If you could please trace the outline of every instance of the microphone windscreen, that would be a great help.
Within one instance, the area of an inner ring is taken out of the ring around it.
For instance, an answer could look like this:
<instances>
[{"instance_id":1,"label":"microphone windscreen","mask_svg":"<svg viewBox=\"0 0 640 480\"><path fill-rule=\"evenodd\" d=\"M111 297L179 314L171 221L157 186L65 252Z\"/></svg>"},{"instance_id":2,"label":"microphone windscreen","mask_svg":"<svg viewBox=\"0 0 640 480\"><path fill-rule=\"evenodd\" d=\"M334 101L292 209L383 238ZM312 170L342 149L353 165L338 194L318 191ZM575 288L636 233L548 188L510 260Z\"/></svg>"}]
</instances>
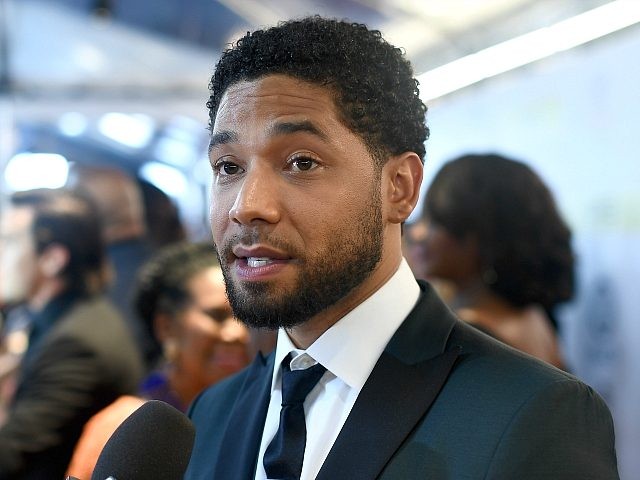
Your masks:
<instances>
[{"instance_id":1,"label":"microphone windscreen","mask_svg":"<svg viewBox=\"0 0 640 480\"><path fill-rule=\"evenodd\" d=\"M90 480L104 480L111 476L118 480L181 480L188 465L195 438L195 428L189 419L182 413L165 402L151 399L135 411L117 428L101 452Z\"/></svg>"}]
</instances>

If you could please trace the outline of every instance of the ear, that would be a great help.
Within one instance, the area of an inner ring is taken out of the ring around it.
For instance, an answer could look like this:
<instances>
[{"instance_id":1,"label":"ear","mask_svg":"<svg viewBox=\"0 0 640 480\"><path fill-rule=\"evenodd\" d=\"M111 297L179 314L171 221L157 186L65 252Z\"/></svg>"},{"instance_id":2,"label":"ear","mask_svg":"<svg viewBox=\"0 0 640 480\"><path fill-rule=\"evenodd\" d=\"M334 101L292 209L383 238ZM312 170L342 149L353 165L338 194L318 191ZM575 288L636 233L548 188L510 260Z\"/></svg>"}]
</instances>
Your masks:
<instances>
[{"instance_id":1,"label":"ear","mask_svg":"<svg viewBox=\"0 0 640 480\"><path fill-rule=\"evenodd\" d=\"M54 243L46 248L38 257L38 265L40 270L44 277L49 278L54 278L58 277L68 264L69 260L69 252L66 247Z\"/></svg>"},{"instance_id":2,"label":"ear","mask_svg":"<svg viewBox=\"0 0 640 480\"><path fill-rule=\"evenodd\" d=\"M153 325L155 335L161 344L175 335L173 324L171 319L168 314L162 313L157 313L154 319L154 323Z\"/></svg>"},{"instance_id":3,"label":"ear","mask_svg":"<svg viewBox=\"0 0 640 480\"><path fill-rule=\"evenodd\" d=\"M383 178L382 181L386 188L383 194L386 195L387 211L387 217L390 222L395 223L402 223L407 219L417 204L418 199L423 176L423 165L418 155L413 152L406 152L389 158L383 168L382 174Z\"/></svg>"}]
</instances>

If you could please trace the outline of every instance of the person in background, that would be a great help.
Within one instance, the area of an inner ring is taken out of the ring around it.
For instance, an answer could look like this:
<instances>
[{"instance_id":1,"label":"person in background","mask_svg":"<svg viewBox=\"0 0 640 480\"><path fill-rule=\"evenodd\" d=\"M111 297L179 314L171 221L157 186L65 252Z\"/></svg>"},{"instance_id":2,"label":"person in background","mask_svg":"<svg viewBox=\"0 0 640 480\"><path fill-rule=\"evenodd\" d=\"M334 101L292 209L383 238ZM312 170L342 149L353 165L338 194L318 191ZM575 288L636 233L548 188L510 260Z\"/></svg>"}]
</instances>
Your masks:
<instances>
[{"instance_id":1,"label":"person in background","mask_svg":"<svg viewBox=\"0 0 640 480\"><path fill-rule=\"evenodd\" d=\"M564 367L556 333L555 308L572 297L574 289L574 256L572 251L570 230L561 217L550 191L536 173L525 164L496 154L477 155L471 154L450 161L436 174L426 193L422 215L422 236L416 240L416 231L410 232L426 278L444 282L450 286L448 303L462 319L500 340L560 368Z\"/></svg>"},{"instance_id":2,"label":"person in background","mask_svg":"<svg viewBox=\"0 0 640 480\"><path fill-rule=\"evenodd\" d=\"M242 369L256 353L252 348L257 336L269 352L276 341L272 332L251 331L233 317L226 295L222 273L211 244L182 242L164 248L154 255L139 272L133 297L134 307L158 343L155 370L143 382L138 396L123 396L93 417L87 424L66 473L80 479L90 478L101 451L114 429L148 399L162 400L185 412L192 399L205 388Z\"/></svg>"},{"instance_id":3,"label":"person in background","mask_svg":"<svg viewBox=\"0 0 640 480\"><path fill-rule=\"evenodd\" d=\"M105 271L106 260L99 218L91 202L75 193L59 190L40 190L15 193L0 215L0 275L2 280L1 303L23 304L28 315L28 345L22 358L15 391L4 422L0 427L0 479L27 479L62 478L76 442L86 421L95 413L122 395L135 392L142 374L142 366L138 351L124 322L104 296L107 278Z\"/></svg>"},{"instance_id":4,"label":"person in background","mask_svg":"<svg viewBox=\"0 0 640 480\"><path fill-rule=\"evenodd\" d=\"M6 421L8 410L14 395L15 391L18 373L22 358L28 347L28 341L31 324L31 316L27 307L23 304L19 304L15 306L7 305L4 309L9 313L0 328L0 426ZM0 292L2 292L2 287L0 287Z\"/></svg>"},{"instance_id":5,"label":"person in background","mask_svg":"<svg viewBox=\"0 0 640 480\"><path fill-rule=\"evenodd\" d=\"M0 285L0 300L0 426L6 421L7 412L15 391L18 371L21 360L28 346L28 337L31 325L31 317L26 307L21 300L11 300L3 304L3 299L14 299L21 296L11 292L11 287ZM13 280L7 279L7 285L14 284ZM2 283L2 275L0 275L0 284ZM16 306L11 303L17 302ZM0 273L2 269L0 264Z\"/></svg>"},{"instance_id":6,"label":"person in background","mask_svg":"<svg viewBox=\"0 0 640 480\"><path fill-rule=\"evenodd\" d=\"M195 444L184 479L225 478L260 479L485 479L618 479L611 413L597 393L572 376L504 345L456 318L426 282L416 280L401 253L401 228L418 202L428 129L413 70L401 51L364 25L312 16L247 33L221 55L210 83L210 161L212 169L211 218L212 234L234 315L246 324L279 331L275 352L257 358L247 369L204 390L187 412L196 427Z\"/></svg>"},{"instance_id":7,"label":"person in background","mask_svg":"<svg viewBox=\"0 0 640 480\"><path fill-rule=\"evenodd\" d=\"M249 330L233 317L225 292L223 275L211 244L183 242L167 247L156 254L139 272L133 295L134 308L160 346L156 369L142 384L141 395L146 398L164 400L184 412L196 395L206 387L245 367L249 360Z\"/></svg>"},{"instance_id":8,"label":"person in background","mask_svg":"<svg viewBox=\"0 0 640 480\"><path fill-rule=\"evenodd\" d=\"M91 198L97 206L101 217L108 258L113 270L113 276L108 291L109 298L127 321L145 361L146 368L150 368L154 353L155 341L131 307L131 294L138 269L152 256L153 250L146 237L145 212L140 188L134 179L123 171L109 167L76 164L71 170L67 186Z\"/></svg>"},{"instance_id":9,"label":"person in background","mask_svg":"<svg viewBox=\"0 0 640 480\"><path fill-rule=\"evenodd\" d=\"M163 247L176 243L187 240L187 233L180 216L178 207L170 197L162 190L149 181L138 178L137 182L140 188L143 200L147 242L154 252Z\"/></svg>"},{"instance_id":10,"label":"person in background","mask_svg":"<svg viewBox=\"0 0 640 480\"><path fill-rule=\"evenodd\" d=\"M402 247L403 253L413 273L417 279L428 280L438 294L445 302L449 303L454 293L451 285L447 282L443 280L435 278L429 278L426 272L425 258L423 254L424 246L424 239L427 234L427 228L426 223L421 218L410 223L408 222L403 225Z\"/></svg>"}]
</instances>

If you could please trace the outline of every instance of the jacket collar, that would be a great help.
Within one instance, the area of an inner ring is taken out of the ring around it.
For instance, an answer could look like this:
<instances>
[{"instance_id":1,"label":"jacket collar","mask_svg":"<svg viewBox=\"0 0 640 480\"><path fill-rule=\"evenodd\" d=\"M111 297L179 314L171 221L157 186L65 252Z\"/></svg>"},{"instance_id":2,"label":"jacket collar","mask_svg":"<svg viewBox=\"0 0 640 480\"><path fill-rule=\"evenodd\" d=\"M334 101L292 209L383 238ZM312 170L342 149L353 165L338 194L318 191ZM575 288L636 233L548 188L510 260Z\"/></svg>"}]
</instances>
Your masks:
<instances>
[{"instance_id":1,"label":"jacket collar","mask_svg":"<svg viewBox=\"0 0 640 480\"><path fill-rule=\"evenodd\" d=\"M213 478L251 479L255 477L256 460L258 455L265 420L269 403L274 357L273 353L265 357L259 352L247 373L246 378L232 412L222 440Z\"/></svg>"},{"instance_id":2,"label":"jacket collar","mask_svg":"<svg viewBox=\"0 0 640 480\"><path fill-rule=\"evenodd\" d=\"M461 349L446 345L456 320L425 282L419 282L422 291L419 302L392 338L364 386L317 478L323 480L338 478L376 478L430 407L440 391L453 367ZM273 353L267 357L258 356L250 367L225 431L218 458L214 478L253 479L270 396L274 357Z\"/></svg>"},{"instance_id":3,"label":"jacket collar","mask_svg":"<svg viewBox=\"0 0 640 480\"><path fill-rule=\"evenodd\" d=\"M317 480L327 480L335 478L377 478L391 459L432 405L453 368L461 347L447 347L447 342L457 320L425 282L419 282L422 292L420 301L393 337L368 379L318 475Z\"/></svg>"}]
</instances>

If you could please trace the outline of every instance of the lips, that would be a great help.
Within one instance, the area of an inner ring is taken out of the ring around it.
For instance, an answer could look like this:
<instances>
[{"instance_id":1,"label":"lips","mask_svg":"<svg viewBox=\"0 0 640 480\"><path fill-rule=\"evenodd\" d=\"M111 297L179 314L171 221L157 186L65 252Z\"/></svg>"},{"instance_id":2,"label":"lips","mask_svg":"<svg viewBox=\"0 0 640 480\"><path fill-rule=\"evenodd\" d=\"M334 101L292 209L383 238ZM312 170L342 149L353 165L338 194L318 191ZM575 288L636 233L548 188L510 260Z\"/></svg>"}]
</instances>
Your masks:
<instances>
[{"instance_id":1,"label":"lips","mask_svg":"<svg viewBox=\"0 0 640 480\"><path fill-rule=\"evenodd\" d=\"M247 281L260 281L272 279L276 275L280 273L289 264L292 259L290 255L283 251L269 246L261 245L246 246L238 245L233 248L235 272L238 278Z\"/></svg>"},{"instance_id":2,"label":"lips","mask_svg":"<svg viewBox=\"0 0 640 480\"><path fill-rule=\"evenodd\" d=\"M239 245L233 248L233 253L237 259L244 260L249 267L261 267L277 261L284 261L292 259L287 253L267 246L256 245L247 247Z\"/></svg>"}]
</instances>

